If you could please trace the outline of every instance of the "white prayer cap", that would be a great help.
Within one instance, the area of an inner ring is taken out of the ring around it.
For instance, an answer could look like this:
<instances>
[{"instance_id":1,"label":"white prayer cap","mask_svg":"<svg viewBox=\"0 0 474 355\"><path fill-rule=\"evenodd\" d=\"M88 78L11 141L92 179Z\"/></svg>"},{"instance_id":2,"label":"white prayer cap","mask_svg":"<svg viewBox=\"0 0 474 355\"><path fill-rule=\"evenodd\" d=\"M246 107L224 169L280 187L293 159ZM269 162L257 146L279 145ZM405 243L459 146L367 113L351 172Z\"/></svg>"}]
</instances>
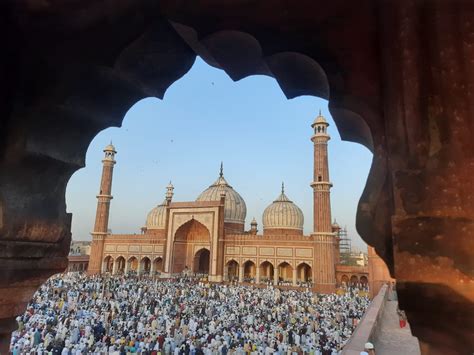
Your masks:
<instances>
[{"instance_id":1,"label":"white prayer cap","mask_svg":"<svg viewBox=\"0 0 474 355\"><path fill-rule=\"evenodd\" d=\"M364 346L366 350L370 350L374 349L374 345L370 342L367 342Z\"/></svg>"}]
</instances>

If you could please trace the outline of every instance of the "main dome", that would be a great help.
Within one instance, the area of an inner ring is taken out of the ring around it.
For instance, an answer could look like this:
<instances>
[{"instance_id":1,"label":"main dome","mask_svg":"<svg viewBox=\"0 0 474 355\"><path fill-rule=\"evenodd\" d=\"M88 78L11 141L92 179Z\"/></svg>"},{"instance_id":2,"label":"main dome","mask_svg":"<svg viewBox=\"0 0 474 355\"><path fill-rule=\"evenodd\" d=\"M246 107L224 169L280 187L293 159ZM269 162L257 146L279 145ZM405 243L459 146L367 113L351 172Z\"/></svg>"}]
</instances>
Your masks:
<instances>
[{"instance_id":1,"label":"main dome","mask_svg":"<svg viewBox=\"0 0 474 355\"><path fill-rule=\"evenodd\" d=\"M247 210L245 202L241 196L228 184L223 175L222 166L219 177L213 184L199 195L196 201L220 201L221 193L225 192L224 221L224 222L231 223L244 224Z\"/></svg>"},{"instance_id":2,"label":"main dome","mask_svg":"<svg viewBox=\"0 0 474 355\"><path fill-rule=\"evenodd\" d=\"M163 203L155 207L148 213L146 221L146 227L148 230L155 229L165 229L166 217L166 199Z\"/></svg>"},{"instance_id":3,"label":"main dome","mask_svg":"<svg viewBox=\"0 0 474 355\"><path fill-rule=\"evenodd\" d=\"M285 194L282 185L282 191L278 198L264 210L263 217L263 229L284 229L303 230L304 216L300 208L289 199Z\"/></svg>"}]
</instances>

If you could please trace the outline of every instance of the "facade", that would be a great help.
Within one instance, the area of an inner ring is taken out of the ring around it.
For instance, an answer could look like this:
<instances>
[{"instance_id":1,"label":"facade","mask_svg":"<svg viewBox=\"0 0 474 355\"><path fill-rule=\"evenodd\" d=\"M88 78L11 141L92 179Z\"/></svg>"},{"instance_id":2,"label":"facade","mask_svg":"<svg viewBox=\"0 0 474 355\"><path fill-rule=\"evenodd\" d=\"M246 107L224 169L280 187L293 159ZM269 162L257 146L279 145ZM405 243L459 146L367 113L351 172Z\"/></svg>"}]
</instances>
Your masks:
<instances>
[{"instance_id":1,"label":"facade","mask_svg":"<svg viewBox=\"0 0 474 355\"><path fill-rule=\"evenodd\" d=\"M90 261L88 270L91 274L104 272L119 273L131 271L169 277L183 272L205 274L211 282L234 280L262 283L262 282L289 285L309 283L319 292L333 292L338 281L336 277L339 260L338 225L331 223L330 190L332 186L329 178L328 159L328 142L330 138L327 132L328 123L320 113L312 125L313 133L311 140L314 146L314 174L312 184L314 202L313 215L313 234L303 235L304 217L302 211L285 193L283 184L279 195L265 210L262 217L263 232L259 235L257 221L253 218L250 230L245 230L246 203L236 190L225 180L222 166L217 180L200 194L195 201L183 202L173 202L173 184L168 185L164 200L149 212L141 234L109 234L108 221L110 208L113 170L116 151L112 143L104 149L103 169L92 240ZM367 268L363 266L351 271L345 270L350 275L357 274L359 281L363 275L367 281Z\"/></svg>"},{"instance_id":2,"label":"facade","mask_svg":"<svg viewBox=\"0 0 474 355\"><path fill-rule=\"evenodd\" d=\"M69 272L84 271L88 270L89 258L90 253L91 249L91 241L75 241L71 241L70 250L68 257L68 266L67 271Z\"/></svg>"}]
</instances>

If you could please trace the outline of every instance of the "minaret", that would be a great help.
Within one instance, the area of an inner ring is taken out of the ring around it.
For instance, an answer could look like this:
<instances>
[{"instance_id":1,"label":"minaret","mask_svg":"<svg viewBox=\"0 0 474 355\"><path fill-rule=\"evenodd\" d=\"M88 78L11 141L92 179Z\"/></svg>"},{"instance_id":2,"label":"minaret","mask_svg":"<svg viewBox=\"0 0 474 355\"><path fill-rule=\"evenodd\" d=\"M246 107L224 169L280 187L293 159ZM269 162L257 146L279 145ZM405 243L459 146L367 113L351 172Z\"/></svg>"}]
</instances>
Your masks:
<instances>
[{"instance_id":1,"label":"minaret","mask_svg":"<svg viewBox=\"0 0 474 355\"><path fill-rule=\"evenodd\" d=\"M313 236L316 242L315 249L315 260L314 277L313 281L317 290L321 292L334 292L336 283L335 276L334 235L332 230L331 217L330 192L332 185L329 180L328 155L327 145L330 138L327 131L329 125L319 111L319 115L311 126L315 132L310 140L314 143L314 177L311 186L313 189Z\"/></svg>"},{"instance_id":2,"label":"minaret","mask_svg":"<svg viewBox=\"0 0 474 355\"><path fill-rule=\"evenodd\" d=\"M110 202L112 198L111 192L112 186L113 168L116 163L115 158L116 151L114 146L110 143L103 150L105 154L103 161L102 159L103 167L99 194L96 196L98 200L95 220L94 231L91 233L92 239L91 251L88 270L88 274L96 274L102 272L102 264L104 244L108 231L108 226L110 207Z\"/></svg>"}]
</instances>

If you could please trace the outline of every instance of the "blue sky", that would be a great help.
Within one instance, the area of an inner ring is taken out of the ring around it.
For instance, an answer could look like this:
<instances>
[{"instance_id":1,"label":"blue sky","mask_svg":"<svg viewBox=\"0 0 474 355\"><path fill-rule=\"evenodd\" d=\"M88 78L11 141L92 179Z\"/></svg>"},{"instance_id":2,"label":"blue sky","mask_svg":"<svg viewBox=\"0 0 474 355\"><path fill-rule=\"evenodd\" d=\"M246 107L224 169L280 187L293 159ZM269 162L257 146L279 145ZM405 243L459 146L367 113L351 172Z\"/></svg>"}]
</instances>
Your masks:
<instances>
[{"instance_id":1,"label":"blue sky","mask_svg":"<svg viewBox=\"0 0 474 355\"><path fill-rule=\"evenodd\" d=\"M261 219L263 211L279 194L281 182L285 182L287 196L302 209L305 216L305 234L312 231L312 190L313 146L310 140L312 130L310 126L320 109L330 124L329 131L331 138L329 144L330 178L334 186L331 193L332 214L342 226L346 225L354 246L365 249L365 244L357 234L355 227L356 208L369 171L372 155L366 148L358 144L341 141L335 125L328 112L327 101L309 96L287 100L275 80L265 76L252 76L234 83L222 70L210 67L198 58L190 71L169 88L163 100L148 98L136 103L126 114L121 128L109 128L99 133L90 144L86 158L86 167L76 172L69 181L66 194L68 211L73 213L72 233L75 240L89 240L94 221L101 170L102 149L112 140L118 152L112 188L113 196L109 226L114 233L139 233L149 210L164 199L165 188L170 179L175 187L174 201L192 201L218 177L220 162L224 161L224 174L227 181L241 194L247 205L247 226L254 216L262 230Z\"/></svg>"}]
</instances>

